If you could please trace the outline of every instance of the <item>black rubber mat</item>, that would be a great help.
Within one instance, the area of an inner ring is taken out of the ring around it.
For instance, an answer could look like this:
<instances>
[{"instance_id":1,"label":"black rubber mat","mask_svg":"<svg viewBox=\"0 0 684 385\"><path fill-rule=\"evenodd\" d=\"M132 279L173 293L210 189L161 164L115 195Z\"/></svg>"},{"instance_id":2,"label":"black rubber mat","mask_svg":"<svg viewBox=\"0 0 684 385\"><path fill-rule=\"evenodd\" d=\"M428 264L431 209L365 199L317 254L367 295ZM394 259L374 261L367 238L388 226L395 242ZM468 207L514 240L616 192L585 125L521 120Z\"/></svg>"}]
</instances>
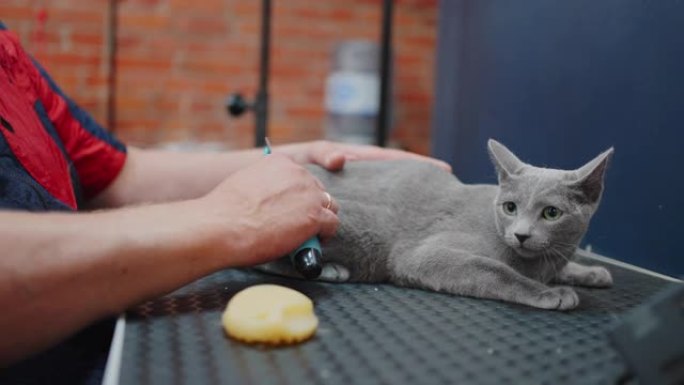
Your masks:
<instances>
[{"instance_id":1,"label":"black rubber mat","mask_svg":"<svg viewBox=\"0 0 684 385\"><path fill-rule=\"evenodd\" d=\"M271 276L252 271L228 270L209 276L165 297L143 304L127 314L120 384L491 384L515 383L526 384L597 384L614 383L626 369L605 335L627 310L641 303L656 292L671 284L665 280L609 265L617 286L608 290L579 289L581 304L578 309L568 312L545 311L512 304L395 287L390 285L314 283ZM226 338L220 324L220 316L228 300L241 289L259 283L276 283L299 290L313 299L320 322L316 336L310 341L293 347L275 348L248 346Z\"/></svg>"}]
</instances>

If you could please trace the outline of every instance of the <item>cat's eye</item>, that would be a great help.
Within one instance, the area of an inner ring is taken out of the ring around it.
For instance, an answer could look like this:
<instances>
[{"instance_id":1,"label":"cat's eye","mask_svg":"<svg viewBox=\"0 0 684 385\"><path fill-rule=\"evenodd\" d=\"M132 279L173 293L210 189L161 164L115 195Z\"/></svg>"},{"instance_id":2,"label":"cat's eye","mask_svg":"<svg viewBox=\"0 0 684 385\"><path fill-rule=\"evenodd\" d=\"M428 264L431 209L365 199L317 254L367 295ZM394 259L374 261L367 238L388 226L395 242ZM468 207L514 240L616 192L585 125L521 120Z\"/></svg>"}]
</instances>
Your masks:
<instances>
[{"instance_id":1,"label":"cat's eye","mask_svg":"<svg viewBox=\"0 0 684 385\"><path fill-rule=\"evenodd\" d=\"M516 213L517 207L515 203L513 202L508 201L503 203L503 210L506 214L511 215L515 215Z\"/></svg>"},{"instance_id":2,"label":"cat's eye","mask_svg":"<svg viewBox=\"0 0 684 385\"><path fill-rule=\"evenodd\" d=\"M560 218L562 214L561 210L553 206L548 206L543 209L542 213L542 217L547 220L552 221L556 220Z\"/></svg>"}]
</instances>

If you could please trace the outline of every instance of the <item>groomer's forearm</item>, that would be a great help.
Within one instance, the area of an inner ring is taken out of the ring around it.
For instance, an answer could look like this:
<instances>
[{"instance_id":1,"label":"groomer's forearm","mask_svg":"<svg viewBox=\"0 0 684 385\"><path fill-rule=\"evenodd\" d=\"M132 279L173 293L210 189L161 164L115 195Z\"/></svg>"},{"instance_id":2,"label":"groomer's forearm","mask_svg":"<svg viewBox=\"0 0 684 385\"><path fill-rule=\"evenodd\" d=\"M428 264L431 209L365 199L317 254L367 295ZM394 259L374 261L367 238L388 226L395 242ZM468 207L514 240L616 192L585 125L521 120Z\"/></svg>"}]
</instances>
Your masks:
<instances>
[{"instance_id":1,"label":"groomer's forearm","mask_svg":"<svg viewBox=\"0 0 684 385\"><path fill-rule=\"evenodd\" d=\"M211 229L190 229L190 224L200 228L194 218L196 210L191 201L85 214L36 214L0 211L0 243L3 247L0 263L0 361L0 367L57 342L97 319L118 313L132 305L167 292L218 269L229 263L208 246L213 242L199 238L213 236Z\"/></svg>"},{"instance_id":2,"label":"groomer's forearm","mask_svg":"<svg viewBox=\"0 0 684 385\"><path fill-rule=\"evenodd\" d=\"M115 181L89 204L90 208L119 207L134 204L172 201L197 198L206 194L232 173L254 163L264 155L262 149L251 149L228 152L175 152L159 150L143 150L130 147L128 152L127 159L123 169ZM275 151L290 155L299 163L308 163L307 150L314 142L282 145L275 147Z\"/></svg>"},{"instance_id":3,"label":"groomer's forearm","mask_svg":"<svg viewBox=\"0 0 684 385\"><path fill-rule=\"evenodd\" d=\"M254 162L263 156L260 150L255 149L232 152L207 152L201 153L164 151L160 150L145 150L134 148L129 148L125 165L118 177L108 188L90 202L90 207L94 208L111 207L120 207L134 204L164 202L196 198L207 193L233 172Z\"/></svg>"}]
</instances>

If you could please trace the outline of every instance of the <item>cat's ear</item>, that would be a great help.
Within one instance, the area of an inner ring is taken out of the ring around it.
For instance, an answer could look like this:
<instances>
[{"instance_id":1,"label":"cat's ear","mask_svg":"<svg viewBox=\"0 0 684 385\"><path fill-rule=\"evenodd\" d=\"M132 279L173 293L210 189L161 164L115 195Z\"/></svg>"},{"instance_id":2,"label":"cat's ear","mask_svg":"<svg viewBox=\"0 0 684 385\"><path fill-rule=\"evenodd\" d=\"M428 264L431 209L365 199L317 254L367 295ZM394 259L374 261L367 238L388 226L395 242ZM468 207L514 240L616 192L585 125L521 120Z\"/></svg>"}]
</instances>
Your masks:
<instances>
[{"instance_id":1,"label":"cat's ear","mask_svg":"<svg viewBox=\"0 0 684 385\"><path fill-rule=\"evenodd\" d=\"M489 138L488 143L488 151L491 159L497 171L498 177L500 181L519 172L520 170L525 164L503 145L495 140Z\"/></svg>"},{"instance_id":2,"label":"cat's ear","mask_svg":"<svg viewBox=\"0 0 684 385\"><path fill-rule=\"evenodd\" d=\"M589 203L594 204L598 202L601 196L603 190L605 173L609 162L614 152L613 146L583 166L575 171L575 175L573 184L575 184Z\"/></svg>"}]
</instances>

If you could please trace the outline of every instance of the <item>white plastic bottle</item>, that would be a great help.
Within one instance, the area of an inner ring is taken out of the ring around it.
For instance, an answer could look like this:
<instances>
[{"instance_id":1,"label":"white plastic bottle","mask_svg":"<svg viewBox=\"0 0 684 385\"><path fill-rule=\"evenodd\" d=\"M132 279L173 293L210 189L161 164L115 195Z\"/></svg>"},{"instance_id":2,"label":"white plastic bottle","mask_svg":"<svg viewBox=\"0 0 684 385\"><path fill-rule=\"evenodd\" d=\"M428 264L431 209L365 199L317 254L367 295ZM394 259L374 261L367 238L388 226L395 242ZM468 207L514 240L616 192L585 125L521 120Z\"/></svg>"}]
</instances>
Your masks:
<instances>
[{"instance_id":1,"label":"white plastic bottle","mask_svg":"<svg viewBox=\"0 0 684 385\"><path fill-rule=\"evenodd\" d=\"M332 73L327 77L325 104L327 113L326 126L326 138L331 140L364 144L371 144L375 142L375 133L379 108L379 94L380 90L379 71L379 46L372 41L355 40L340 43L334 52Z\"/></svg>"}]
</instances>

